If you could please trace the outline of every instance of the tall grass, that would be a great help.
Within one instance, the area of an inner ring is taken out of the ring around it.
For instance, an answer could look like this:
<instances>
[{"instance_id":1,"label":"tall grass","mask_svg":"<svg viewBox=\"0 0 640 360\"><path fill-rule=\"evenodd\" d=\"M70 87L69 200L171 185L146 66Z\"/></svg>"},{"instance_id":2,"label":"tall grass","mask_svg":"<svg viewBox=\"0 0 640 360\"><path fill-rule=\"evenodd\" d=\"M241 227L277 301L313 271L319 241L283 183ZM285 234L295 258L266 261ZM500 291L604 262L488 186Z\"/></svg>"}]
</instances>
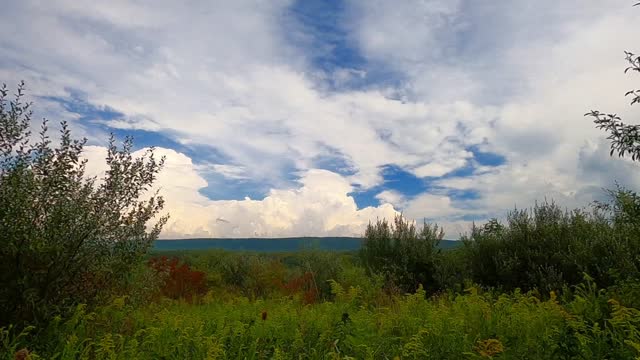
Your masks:
<instances>
[{"instance_id":1,"label":"tall grass","mask_svg":"<svg viewBox=\"0 0 640 360\"><path fill-rule=\"evenodd\" d=\"M118 298L108 305L89 312L85 306L79 306L72 317L65 320L58 318L38 333L38 340L35 344L27 333L17 334L6 328L0 333L5 359L11 359L18 349L27 346L35 357L62 359L372 359L460 359L464 358L539 359L632 359L640 355L640 311L623 306L588 279L576 291L572 300L563 305L553 292L545 302L533 293L524 294L517 291L511 294L484 293L477 287L470 288L463 294L443 294L428 299L422 287L414 294L386 296L386 303L370 303L363 287L357 286L346 287L334 281L330 284L335 299L307 306L300 297L284 297L253 301L241 296L225 302L212 293L203 297L198 305L168 299L142 307L133 306L126 297Z\"/></svg>"},{"instance_id":2,"label":"tall grass","mask_svg":"<svg viewBox=\"0 0 640 360\"><path fill-rule=\"evenodd\" d=\"M477 359L640 359L640 228L638 221L639 198L632 193L618 192L609 206L601 206L591 212L562 210L552 203L544 203L526 211L514 211L503 225L495 220L475 229L464 241L464 246L451 251L436 251L436 245L441 235L434 226L420 231L399 220L392 226L381 222L370 227L367 247L361 254L306 251L289 254L263 254L214 251L177 254L181 259L159 258L131 271L127 285L111 295L106 305L95 307L80 305L72 313L33 328L4 327L0 329L1 358L92 359Z\"/></svg>"}]
</instances>

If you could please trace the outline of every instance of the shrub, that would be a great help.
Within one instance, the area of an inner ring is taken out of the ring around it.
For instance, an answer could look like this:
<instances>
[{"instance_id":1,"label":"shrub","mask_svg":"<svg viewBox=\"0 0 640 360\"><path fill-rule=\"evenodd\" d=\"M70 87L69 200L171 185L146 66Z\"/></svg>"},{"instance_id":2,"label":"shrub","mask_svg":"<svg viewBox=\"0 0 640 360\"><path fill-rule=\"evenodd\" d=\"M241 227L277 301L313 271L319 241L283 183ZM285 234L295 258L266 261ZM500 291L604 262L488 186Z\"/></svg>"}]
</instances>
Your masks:
<instances>
[{"instance_id":1,"label":"shrub","mask_svg":"<svg viewBox=\"0 0 640 360\"><path fill-rule=\"evenodd\" d=\"M78 303L92 303L126 281L129 272L146 252L167 218L162 217L148 230L147 225L163 207L163 199L153 193L145 200L139 200L148 191L164 161L154 159L152 148L137 160L131 156L132 142L129 138L119 150L112 135L108 147L106 175L101 180L85 177L85 162L81 157L85 140L73 140L66 123L62 121L59 145L53 146L48 134L47 121L43 121L39 137L33 137L29 131L31 117L30 104L22 102L24 87L21 83L14 100L7 101L7 86L0 88L0 324L24 323L48 319L52 315Z\"/></svg>"},{"instance_id":2,"label":"shrub","mask_svg":"<svg viewBox=\"0 0 640 360\"><path fill-rule=\"evenodd\" d=\"M608 287L620 280L637 278L640 273L640 236L637 213L638 198L622 190L611 192L613 196L611 203L599 205L591 211L564 211L552 203L536 204L532 210L515 210L508 215L506 226L493 221L482 227L474 227L470 235L464 237L466 255L473 281L486 286L500 288L507 291L520 288L526 291L536 289L547 295L551 290L558 290L567 285L575 285L581 283L584 273L588 273L599 287Z\"/></svg>"},{"instance_id":3,"label":"shrub","mask_svg":"<svg viewBox=\"0 0 640 360\"><path fill-rule=\"evenodd\" d=\"M311 304L316 303L320 295L315 277L313 272L308 271L291 279L282 285L283 292L288 295L292 295L301 294L303 303L306 304Z\"/></svg>"},{"instance_id":4,"label":"shrub","mask_svg":"<svg viewBox=\"0 0 640 360\"><path fill-rule=\"evenodd\" d=\"M196 296L203 295L207 292L205 272L192 270L188 264L180 262L178 258L168 258L163 256L153 258L149 260L149 266L155 270L164 280L161 289L162 295L174 299L184 299L191 301Z\"/></svg>"},{"instance_id":5,"label":"shrub","mask_svg":"<svg viewBox=\"0 0 640 360\"><path fill-rule=\"evenodd\" d=\"M432 291L438 290L442 285L436 282L435 273L436 259L442 254L438 246L444 235L443 230L436 225L425 224L419 231L412 222L405 220L401 215L394 219L394 224L390 224L385 220L379 220L374 224L369 224L365 232L365 238L360 254L363 263L370 271L382 273L391 281L405 292L414 292L420 284Z\"/></svg>"}]
</instances>

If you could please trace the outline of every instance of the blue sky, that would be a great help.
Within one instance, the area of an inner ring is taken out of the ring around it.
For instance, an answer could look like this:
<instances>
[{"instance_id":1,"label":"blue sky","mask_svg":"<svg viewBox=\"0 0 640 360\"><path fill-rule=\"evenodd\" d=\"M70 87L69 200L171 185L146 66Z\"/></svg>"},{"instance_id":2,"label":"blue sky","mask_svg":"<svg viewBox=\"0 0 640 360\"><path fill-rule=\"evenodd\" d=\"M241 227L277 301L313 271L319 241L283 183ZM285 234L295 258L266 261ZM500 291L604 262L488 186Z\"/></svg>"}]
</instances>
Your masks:
<instances>
[{"instance_id":1,"label":"blue sky","mask_svg":"<svg viewBox=\"0 0 640 360\"><path fill-rule=\"evenodd\" d=\"M191 1L187 6L169 1L114 0L87 7L70 0L28 1L9 3L0 16L0 80L11 86L25 79L39 117L69 121L75 134L88 138L89 173L99 176L104 169L102 157L108 135L133 136L138 150L153 146L168 160L157 186L165 197L171 218L162 237L205 237L361 235L367 222L401 213L412 219L439 222L451 239L468 230L471 222L503 217L508 210L551 197L567 207L585 207L616 181L632 187L640 184L639 168L628 160L608 158L606 139L582 115L593 108L637 118L638 110L627 106L622 94L634 85L633 78L624 75L624 50L632 50L640 16L625 0L598 1L594 0L483 2L466 0L386 1Z\"/></svg>"}]
</instances>

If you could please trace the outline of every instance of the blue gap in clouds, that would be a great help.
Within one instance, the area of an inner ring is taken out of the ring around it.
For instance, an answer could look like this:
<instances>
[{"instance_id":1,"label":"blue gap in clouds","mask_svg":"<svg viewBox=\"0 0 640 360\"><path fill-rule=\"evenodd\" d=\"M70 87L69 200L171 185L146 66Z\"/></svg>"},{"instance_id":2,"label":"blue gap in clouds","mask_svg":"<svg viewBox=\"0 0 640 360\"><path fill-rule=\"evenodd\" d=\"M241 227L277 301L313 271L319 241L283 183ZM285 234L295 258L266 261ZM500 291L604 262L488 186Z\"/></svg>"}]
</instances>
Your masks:
<instances>
[{"instance_id":1,"label":"blue gap in clouds","mask_svg":"<svg viewBox=\"0 0 640 360\"><path fill-rule=\"evenodd\" d=\"M464 177L473 174L474 166L470 164L460 169L454 171L444 176L436 178L432 177L424 178L420 178L405 170L395 165L388 165L383 168L382 175L384 180L383 184L363 191L357 191L347 194L354 198L358 208L363 208L369 206L377 206L381 203L375 196L385 190L394 190L401 194L408 199L433 190L444 190L441 186L437 186L433 183L449 178L458 177ZM474 190L447 190L446 193L454 202L463 202L469 200L475 200L481 197L480 193Z\"/></svg>"},{"instance_id":2,"label":"blue gap in clouds","mask_svg":"<svg viewBox=\"0 0 640 360\"><path fill-rule=\"evenodd\" d=\"M313 168L322 169L334 172L344 176L349 176L354 175L356 171L352 163L338 150L328 146L324 146L325 150L325 154L316 156L312 160Z\"/></svg>"},{"instance_id":3,"label":"blue gap in clouds","mask_svg":"<svg viewBox=\"0 0 640 360\"><path fill-rule=\"evenodd\" d=\"M466 149L474 154L474 158L479 165L486 166L490 166L494 167L502 165L506 163L506 158L500 154L489 152L485 152L480 150L478 146L472 146Z\"/></svg>"},{"instance_id":4,"label":"blue gap in clouds","mask_svg":"<svg viewBox=\"0 0 640 360\"><path fill-rule=\"evenodd\" d=\"M128 136L133 138L134 151L147 147L160 147L174 150L191 158L194 164L228 164L231 160L213 146L190 144L186 145L173 140L179 136L170 132L163 133L136 129L125 129L111 128L104 122L125 117L124 114L106 106L99 107L88 102L86 95L81 92L70 89L66 89L70 97L41 97L46 100L59 103L65 110L80 115L78 120L84 127L98 129L107 133L113 133L118 144ZM209 185L198 192L213 200L241 200L248 196L254 199L263 199L268 192L269 188L268 184L248 179L228 179L219 174L201 173ZM104 142L91 144L105 146L107 140L105 137Z\"/></svg>"},{"instance_id":5,"label":"blue gap in clouds","mask_svg":"<svg viewBox=\"0 0 640 360\"><path fill-rule=\"evenodd\" d=\"M440 177L429 177L421 179L397 166L393 165L388 165L383 167L382 174L384 180L383 184L361 192L356 191L349 194L356 202L358 208L363 208L369 206L378 206L380 202L375 196L385 190L395 190L404 196L409 199L431 190L445 190L446 195L460 207L464 207L465 201L481 199L481 194L474 190L467 190L443 189L443 187L434 185L436 181L441 183L447 179L459 177L467 177L474 174L478 166L484 166L495 167L500 166L506 163L506 158L499 154L479 150L478 146L472 146L467 148L468 151L472 152L474 161L469 161L466 165ZM482 216L474 216L476 220L485 218Z\"/></svg>"},{"instance_id":6,"label":"blue gap in clouds","mask_svg":"<svg viewBox=\"0 0 640 360\"><path fill-rule=\"evenodd\" d=\"M286 178L280 178L275 182L263 177L258 178L238 179L227 178L218 173L210 172L202 175L208 181L208 186L200 190L200 193L212 200L242 200L248 197L252 200L263 200L269 193L271 189L278 189L296 187L298 178L297 171L298 170L293 162L286 162L278 165L278 174L287 174Z\"/></svg>"},{"instance_id":7,"label":"blue gap in clouds","mask_svg":"<svg viewBox=\"0 0 640 360\"><path fill-rule=\"evenodd\" d=\"M128 136L133 138L134 151L147 147L161 147L171 149L183 153L196 161L205 161L219 163L230 161L227 157L213 147L200 145L184 145L174 140L178 136L169 132L164 133L137 129L123 129L110 127L106 122L120 118L124 118L125 114L107 106L100 107L89 103L85 94L76 90L65 89L71 95L67 98L61 97L42 97L43 99L59 103L66 110L80 116L78 121L84 126L88 128L92 128L101 130L107 133L113 133L117 142L121 142ZM103 142L99 145L106 145ZM108 139L102 139L106 142Z\"/></svg>"},{"instance_id":8,"label":"blue gap in clouds","mask_svg":"<svg viewBox=\"0 0 640 360\"><path fill-rule=\"evenodd\" d=\"M465 165L450 172L438 178L439 179L444 179L458 177L465 177L473 175L475 171L476 167L473 163L468 161Z\"/></svg>"},{"instance_id":9,"label":"blue gap in clouds","mask_svg":"<svg viewBox=\"0 0 640 360\"><path fill-rule=\"evenodd\" d=\"M472 152L474 161L468 161L466 165L450 172L439 178L439 179L443 179L459 177L467 177L473 175L477 169L478 165L482 166L495 167L500 166L506 163L506 158L500 154L489 152L480 151L477 146L466 147L466 150Z\"/></svg>"},{"instance_id":10,"label":"blue gap in clouds","mask_svg":"<svg viewBox=\"0 0 640 360\"><path fill-rule=\"evenodd\" d=\"M263 200L269 192L270 188L268 184L253 181L249 179L229 179L219 175L218 176L204 175L203 177L207 180L208 186L199 190L200 193L211 200L242 200L248 197L254 200Z\"/></svg>"},{"instance_id":11,"label":"blue gap in clouds","mask_svg":"<svg viewBox=\"0 0 640 360\"><path fill-rule=\"evenodd\" d=\"M76 114L80 116L79 121L85 123L84 125L88 125L87 122L98 120L106 121L116 119L124 116L125 115L107 106L99 107L88 102L86 94L82 92L67 88L64 90L69 93L69 97L47 96L38 97L44 100L58 103L61 106L67 111ZM97 122L94 126L98 126Z\"/></svg>"},{"instance_id":12,"label":"blue gap in clouds","mask_svg":"<svg viewBox=\"0 0 640 360\"><path fill-rule=\"evenodd\" d=\"M384 190L394 190L409 198L425 192L432 188L431 183L427 180L419 178L412 174L395 165L387 165L382 168L382 176L384 180L384 184L360 192L356 191L348 194L354 198L358 208L363 208L369 206L378 206L380 201L374 197Z\"/></svg>"},{"instance_id":13,"label":"blue gap in clouds","mask_svg":"<svg viewBox=\"0 0 640 360\"><path fill-rule=\"evenodd\" d=\"M88 102L87 96L82 92L72 89L64 89L69 93L69 97L65 97L43 96L42 99L58 103L66 110L72 113L79 115L78 121L87 128L92 128L101 130L107 133L113 133L117 141L122 141L126 136L130 136L134 138L134 151L141 148L153 146L171 148L175 149L180 145L167 137L157 132L153 132L141 130L131 129L124 130L110 127L104 123L113 120L126 117L123 113L107 106L96 106ZM98 143L104 146L107 140L105 137L104 142Z\"/></svg>"},{"instance_id":14,"label":"blue gap in clouds","mask_svg":"<svg viewBox=\"0 0 640 360\"><path fill-rule=\"evenodd\" d=\"M489 216L486 214L468 214L460 217L458 220L469 222L482 222L486 220Z\"/></svg>"},{"instance_id":15,"label":"blue gap in clouds","mask_svg":"<svg viewBox=\"0 0 640 360\"><path fill-rule=\"evenodd\" d=\"M450 172L441 177L437 178L440 182L447 179L459 177L466 177L474 175L478 166L482 166L495 167L500 166L506 163L506 158L500 154L489 152L479 150L478 146L471 146L466 148L466 150L472 152L474 161L468 161L466 165ZM474 190L454 190L447 190L447 195L454 201L459 202L463 202L466 200L476 200L481 198L481 194ZM458 204L459 206L464 204Z\"/></svg>"},{"instance_id":16,"label":"blue gap in clouds","mask_svg":"<svg viewBox=\"0 0 640 360\"><path fill-rule=\"evenodd\" d=\"M366 61L358 50L350 46L344 26L345 2L339 1L311 0L296 0L289 10L290 14L301 27L313 53L312 58L313 65L322 70L330 72L338 68L350 68L355 69L365 67Z\"/></svg>"},{"instance_id":17,"label":"blue gap in clouds","mask_svg":"<svg viewBox=\"0 0 640 360\"><path fill-rule=\"evenodd\" d=\"M288 10L287 15L291 21L284 23L286 39L302 49L309 56L311 64L314 68L328 75L335 74L338 70L359 71L364 71L364 76L354 73L345 81L330 77L326 84L330 90L334 91L366 88L375 85L393 84L398 85L404 80L404 75L382 63L372 62L364 56L349 34L349 30L347 25L350 21L350 10L347 2L341 1L311 0L296 0Z\"/></svg>"}]
</instances>

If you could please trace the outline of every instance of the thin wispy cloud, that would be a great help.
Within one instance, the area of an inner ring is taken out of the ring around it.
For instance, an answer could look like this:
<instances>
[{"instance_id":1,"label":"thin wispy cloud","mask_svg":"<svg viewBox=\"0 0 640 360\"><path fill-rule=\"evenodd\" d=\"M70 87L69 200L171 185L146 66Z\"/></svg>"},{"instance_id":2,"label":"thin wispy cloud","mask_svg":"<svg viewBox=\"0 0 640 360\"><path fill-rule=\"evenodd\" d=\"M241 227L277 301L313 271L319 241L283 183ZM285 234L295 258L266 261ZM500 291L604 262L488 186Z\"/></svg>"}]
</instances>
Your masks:
<instances>
[{"instance_id":1,"label":"thin wispy cloud","mask_svg":"<svg viewBox=\"0 0 640 360\"><path fill-rule=\"evenodd\" d=\"M359 235L368 221L393 216L398 210L415 219L425 218L443 224L452 239L474 221L502 215L515 206L528 206L536 200L552 198L567 206L584 206L603 195L601 189L617 181L630 186L640 185L639 170L627 161L608 158L608 143L582 114L593 108L614 111L633 119L638 110L627 106L623 95L633 79L624 75L624 50L633 48L640 17L626 0L543 2L519 1L484 3L468 1L348 1L336 6L320 1L192 1L187 4L165 1L108 1L81 7L76 1L28 1L4 3L0 19L0 80L12 84L25 79L39 114L54 120L70 120L77 135L89 137L88 159L100 161L107 133L133 134L139 147L154 146L167 157L167 167L157 183L167 198L167 209L172 215L163 237L222 236ZM102 171L98 162L92 172Z\"/></svg>"}]
</instances>

